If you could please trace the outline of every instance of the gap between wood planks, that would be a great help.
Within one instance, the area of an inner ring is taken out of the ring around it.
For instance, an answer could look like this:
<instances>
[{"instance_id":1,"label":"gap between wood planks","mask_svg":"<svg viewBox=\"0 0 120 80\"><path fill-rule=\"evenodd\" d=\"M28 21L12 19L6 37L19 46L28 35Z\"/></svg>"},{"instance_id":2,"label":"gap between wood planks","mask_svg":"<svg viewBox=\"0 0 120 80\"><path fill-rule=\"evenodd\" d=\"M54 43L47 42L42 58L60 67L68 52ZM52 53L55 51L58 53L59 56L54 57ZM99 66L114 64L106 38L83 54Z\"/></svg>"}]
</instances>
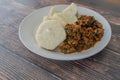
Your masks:
<instances>
[{"instance_id":1,"label":"gap between wood planks","mask_svg":"<svg viewBox=\"0 0 120 80\"><path fill-rule=\"evenodd\" d=\"M108 9L108 11L104 11L104 10L98 7L98 8L95 7L94 9L94 7L82 4L78 4L79 6L88 8L89 9L96 10L94 11L98 12L105 17L108 21L109 22L116 25L120 26L120 21L119 23L120 19L119 17L113 17L115 16L111 15L111 11L110 13Z\"/></svg>"},{"instance_id":2,"label":"gap between wood planks","mask_svg":"<svg viewBox=\"0 0 120 80\"><path fill-rule=\"evenodd\" d=\"M26 59L16 54L13 54L14 52L6 48L2 45L0 43L0 49L3 49L3 52L5 50L7 52L11 52L9 54L13 57L19 57L20 59L21 60L27 63L33 65L31 66L40 67L38 66L32 63ZM48 75L50 75L56 79L58 80L62 80L62 78L61 78L56 75L55 75L47 70L43 68L39 67L41 68L39 69L42 69L46 71ZM0 53L3 54L5 53ZM5 65L6 65L6 64L5 63ZM8 65L9 65L9 64L8 63ZM6 67L6 69L7 69L7 68ZM11 71L11 73L12 73L12 72ZM14 72L14 74L15 74L15 73ZM0 73L0 75L1 75L1 74ZM20 77L19 76L19 78L20 78Z\"/></svg>"},{"instance_id":3,"label":"gap between wood planks","mask_svg":"<svg viewBox=\"0 0 120 80\"><path fill-rule=\"evenodd\" d=\"M41 68L47 70L45 68L40 65L35 64L35 62L33 63L32 61L33 64L38 66L41 67ZM93 72L97 72L101 74L101 76L104 75L99 72L95 70L93 70ZM24 59L30 62L31 62L31 61L24 57L23 56ZM60 76L56 75L54 76L60 77L61 80L62 78ZM55 73L50 72L52 71L46 70L48 71L53 74ZM86 65L80 64L81 65L84 67ZM3 47L9 50L9 49L5 47L2 45ZM17 55L21 57L21 55L15 54ZM10 50L13 54L14 52ZM76 74L75 72L75 74L79 76L79 74ZM104 77L105 80L106 77L108 76ZM54 61L51 62L54 63ZM90 67L87 68L89 69ZM90 73L91 75L91 70ZM73 62L72 64L74 64ZM110 51L111 51L111 50L110 49ZM49 62L48 61L48 63L49 63ZM56 63L56 62L55 61L55 63ZM103 65L104 65L104 64L103 63ZM94 74L93 73L93 75L94 75ZM88 71L89 71L89 70L88 70Z\"/></svg>"}]
</instances>

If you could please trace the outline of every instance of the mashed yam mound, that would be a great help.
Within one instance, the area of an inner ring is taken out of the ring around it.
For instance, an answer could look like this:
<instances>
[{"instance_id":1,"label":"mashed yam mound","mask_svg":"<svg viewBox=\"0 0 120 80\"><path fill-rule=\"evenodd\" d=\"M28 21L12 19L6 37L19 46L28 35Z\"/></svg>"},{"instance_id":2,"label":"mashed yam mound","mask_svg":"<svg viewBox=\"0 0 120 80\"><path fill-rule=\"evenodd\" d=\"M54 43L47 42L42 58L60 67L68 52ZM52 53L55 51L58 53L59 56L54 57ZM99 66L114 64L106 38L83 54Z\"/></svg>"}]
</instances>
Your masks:
<instances>
[{"instance_id":1,"label":"mashed yam mound","mask_svg":"<svg viewBox=\"0 0 120 80\"><path fill-rule=\"evenodd\" d=\"M55 7L52 7L50 10L50 12L48 16L44 16L43 21L40 25L36 33L35 38L37 42L37 43L39 46L49 50L53 50L58 46L66 39L66 35L64 27L66 26L64 25L71 24L72 24L77 21L77 16L76 18L77 11L77 7L73 2L72 4L62 11L58 11Z\"/></svg>"}]
</instances>

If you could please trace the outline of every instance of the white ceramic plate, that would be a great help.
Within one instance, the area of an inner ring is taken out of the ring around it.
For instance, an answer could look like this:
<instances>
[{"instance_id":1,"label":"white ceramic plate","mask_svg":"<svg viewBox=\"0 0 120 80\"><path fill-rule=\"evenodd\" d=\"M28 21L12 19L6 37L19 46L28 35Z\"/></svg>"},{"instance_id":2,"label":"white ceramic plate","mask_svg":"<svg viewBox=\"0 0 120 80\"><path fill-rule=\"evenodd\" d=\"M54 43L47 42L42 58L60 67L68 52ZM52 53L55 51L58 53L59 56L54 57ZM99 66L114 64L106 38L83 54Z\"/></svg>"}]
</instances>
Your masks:
<instances>
[{"instance_id":1,"label":"white ceramic plate","mask_svg":"<svg viewBox=\"0 0 120 80\"><path fill-rule=\"evenodd\" d=\"M83 59L91 56L94 55L99 52L106 47L106 46L110 40L111 36L111 30L110 25L105 18L98 13L92 10L82 7L79 7L78 5L78 11L81 15L82 14L93 16L100 22L103 24L103 27L105 31L104 30L104 35L101 41L97 43L94 47L82 52L70 54L66 54L55 52L51 52L43 49L38 46L35 39L35 32L38 27L42 21L43 17L46 15L48 15L49 11L50 8L54 6L49 6L47 7L41 8L31 13L31 14L24 18L24 19L20 25L19 30L19 35L20 39L25 46L26 47L31 51L34 53L35 53L43 57L57 60L74 60ZM62 10L68 6L69 5L54 5L58 10Z\"/></svg>"}]
</instances>

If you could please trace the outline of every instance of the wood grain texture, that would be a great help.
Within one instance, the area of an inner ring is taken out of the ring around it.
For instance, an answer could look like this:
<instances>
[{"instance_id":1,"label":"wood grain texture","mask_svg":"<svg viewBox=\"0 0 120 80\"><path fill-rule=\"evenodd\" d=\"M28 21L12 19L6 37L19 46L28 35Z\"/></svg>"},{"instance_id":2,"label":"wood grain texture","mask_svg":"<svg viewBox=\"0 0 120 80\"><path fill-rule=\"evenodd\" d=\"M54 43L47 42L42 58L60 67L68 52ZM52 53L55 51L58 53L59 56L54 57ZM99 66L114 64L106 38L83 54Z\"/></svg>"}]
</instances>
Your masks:
<instances>
[{"instance_id":1,"label":"wood grain texture","mask_svg":"<svg viewBox=\"0 0 120 80\"><path fill-rule=\"evenodd\" d=\"M113 1L111 0L64 0L0 0L0 79L5 80L29 80L33 79L38 80L61 80L59 79L68 80L120 80L120 29L120 1L116 0ZM35 54L26 49L22 43L20 41L18 35L18 31L19 25L25 16L26 16L33 11L42 7L50 5L59 4L70 4L71 2L75 2L79 6L81 6L89 8L94 10L98 12L102 15L108 20L111 25L112 31L112 37L109 43L105 49L98 54L94 56L87 59L75 61L57 61L46 59ZM33 72L34 69L34 74Z\"/></svg>"},{"instance_id":2,"label":"wood grain texture","mask_svg":"<svg viewBox=\"0 0 120 80\"><path fill-rule=\"evenodd\" d=\"M0 79L5 80L59 80L61 79L55 76L52 75L54 74L49 73L43 69L39 67L38 67L22 58L12 53L8 50L7 50L1 46L0 47L0 76L1 74Z\"/></svg>"}]
</instances>

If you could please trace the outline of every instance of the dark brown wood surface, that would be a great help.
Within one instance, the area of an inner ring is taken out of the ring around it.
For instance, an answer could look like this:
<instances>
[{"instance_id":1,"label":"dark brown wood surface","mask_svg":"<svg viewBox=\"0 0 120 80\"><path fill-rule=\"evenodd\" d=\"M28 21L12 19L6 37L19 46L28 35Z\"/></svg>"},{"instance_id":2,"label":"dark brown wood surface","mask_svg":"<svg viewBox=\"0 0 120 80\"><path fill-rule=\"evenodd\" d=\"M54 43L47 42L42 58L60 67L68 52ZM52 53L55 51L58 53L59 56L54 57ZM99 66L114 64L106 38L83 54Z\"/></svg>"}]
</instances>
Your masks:
<instances>
[{"instance_id":1,"label":"dark brown wood surface","mask_svg":"<svg viewBox=\"0 0 120 80\"><path fill-rule=\"evenodd\" d=\"M120 0L0 0L0 80L120 80ZM33 11L42 7L43 7L56 4L71 4L69 3L74 2L79 6L88 7L86 8L92 9L98 12L106 18L111 25L112 31L112 37L107 47L98 54L94 56L87 59L74 61L57 61L44 58L31 52L26 48L24 46L19 39L18 33L18 29L20 24L24 17L31 13Z\"/></svg>"}]
</instances>

